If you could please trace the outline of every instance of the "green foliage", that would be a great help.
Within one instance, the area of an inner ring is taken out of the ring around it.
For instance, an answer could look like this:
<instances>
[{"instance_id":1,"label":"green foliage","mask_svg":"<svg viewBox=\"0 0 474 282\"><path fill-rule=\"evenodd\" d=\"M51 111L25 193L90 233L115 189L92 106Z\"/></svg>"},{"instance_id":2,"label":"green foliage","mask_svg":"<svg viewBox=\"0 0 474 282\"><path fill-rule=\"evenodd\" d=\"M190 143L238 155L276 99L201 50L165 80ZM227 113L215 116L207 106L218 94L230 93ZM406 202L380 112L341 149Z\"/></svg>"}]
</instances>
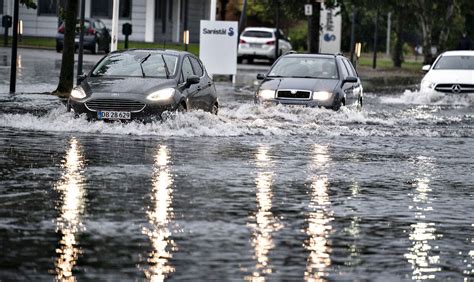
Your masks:
<instances>
[{"instance_id":1,"label":"green foliage","mask_svg":"<svg viewBox=\"0 0 474 282\"><path fill-rule=\"evenodd\" d=\"M37 6L36 1L32 0L20 0L20 3L24 5L28 8L37 9Z\"/></svg>"},{"instance_id":2,"label":"green foliage","mask_svg":"<svg viewBox=\"0 0 474 282\"><path fill-rule=\"evenodd\" d=\"M307 49L307 40L308 34L307 23L303 21L301 21L296 25L292 27L290 27L288 31L288 37L292 38L290 40L294 50L299 51L303 51Z\"/></svg>"}]
</instances>

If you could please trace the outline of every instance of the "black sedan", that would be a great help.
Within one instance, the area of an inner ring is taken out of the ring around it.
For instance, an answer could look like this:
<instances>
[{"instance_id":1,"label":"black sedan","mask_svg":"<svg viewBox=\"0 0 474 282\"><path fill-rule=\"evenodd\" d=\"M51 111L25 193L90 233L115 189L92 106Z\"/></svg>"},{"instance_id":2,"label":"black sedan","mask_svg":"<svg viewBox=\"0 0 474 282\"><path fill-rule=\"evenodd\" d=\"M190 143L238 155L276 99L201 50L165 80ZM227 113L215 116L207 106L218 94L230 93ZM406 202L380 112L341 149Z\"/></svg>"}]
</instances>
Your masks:
<instances>
[{"instance_id":1,"label":"black sedan","mask_svg":"<svg viewBox=\"0 0 474 282\"><path fill-rule=\"evenodd\" d=\"M111 120L125 120L136 119L145 121L160 119L165 111L185 111L193 109L200 109L217 114L219 105L214 84L212 80L208 75L201 61L193 55L187 52L138 49L113 52L101 59L94 67L89 74L83 76L81 84L72 90L68 103L68 110L72 110L77 114L86 114L88 119Z\"/></svg>"},{"instance_id":2,"label":"black sedan","mask_svg":"<svg viewBox=\"0 0 474 282\"><path fill-rule=\"evenodd\" d=\"M345 105L354 104L362 106L363 100L363 91L361 83L357 73L348 59L341 55L317 54L289 54L281 57L274 63L267 75L260 74L256 77L262 81L257 90L255 96L256 103L267 102L286 105L297 105L309 107L324 107L339 110L341 106Z\"/></svg>"},{"instance_id":3,"label":"black sedan","mask_svg":"<svg viewBox=\"0 0 474 282\"><path fill-rule=\"evenodd\" d=\"M109 53L110 48L111 36L109 31L106 27L104 23L99 19L92 19L88 18L84 20L84 49L89 51L94 54L95 54L102 50L106 53ZM63 49L64 43L64 35L65 27L64 22L59 26L56 37L56 51L60 53ZM76 29L75 46L76 50L79 46L79 36L80 26L78 21L76 25Z\"/></svg>"}]
</instances>

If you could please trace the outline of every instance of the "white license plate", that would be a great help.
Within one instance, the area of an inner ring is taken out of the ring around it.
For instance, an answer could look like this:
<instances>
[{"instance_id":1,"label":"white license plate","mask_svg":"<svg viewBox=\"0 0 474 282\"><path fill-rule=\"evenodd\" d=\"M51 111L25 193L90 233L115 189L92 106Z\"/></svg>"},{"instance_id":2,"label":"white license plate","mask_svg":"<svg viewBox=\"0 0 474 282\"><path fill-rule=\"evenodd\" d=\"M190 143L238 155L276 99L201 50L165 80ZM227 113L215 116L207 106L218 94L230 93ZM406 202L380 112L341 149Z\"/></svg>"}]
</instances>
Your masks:
<instances>
[{"instance_id":1,"label":"white license plate","mask_svg":"<svg viewBox=\"0 0 474 282\"><path fill-rule=\"evenodd\" d=\"M250 43L249 46L253 48L261 48L263 45L264 44L256 43Z\"/></svg>"},{"instance_id":2,"label":"white license plate","mask_svg":"<svg viewBox=\"0 0 474 282\"><path fill-rule=\"evenodd\" d=\"M112 119L116 120L125 119L131 119L131 113L129 112L110 111L100 111L97 113L99 119Z\"/></svg>"}]
</instances>

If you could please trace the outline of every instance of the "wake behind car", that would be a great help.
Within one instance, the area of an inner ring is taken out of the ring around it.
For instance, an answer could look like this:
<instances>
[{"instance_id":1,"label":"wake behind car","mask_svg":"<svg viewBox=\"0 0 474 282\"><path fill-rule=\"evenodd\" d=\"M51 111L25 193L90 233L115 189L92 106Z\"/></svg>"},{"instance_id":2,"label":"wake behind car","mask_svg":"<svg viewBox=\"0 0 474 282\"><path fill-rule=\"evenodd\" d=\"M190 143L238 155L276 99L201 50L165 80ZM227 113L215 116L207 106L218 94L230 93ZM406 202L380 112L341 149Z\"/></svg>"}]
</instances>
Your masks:
<instances>
[{"instance_id":1,"label":"wake behind car","mask_svg":"<svg viewBox=\"0 0 474 282\"><path fill-rule=\"evenodd\" d=\"M422 93L431 92L440 92L446 94L474 94L474 51L448 51L438 56L433 65L427 65L423 66L423 70L427 72L423 79L422 78L420 89Z\"/></svg>"},{"instance_id":2,"label":"wake behind car","mask_svg":"<svg viewBox=\"0 0 474 282\"><path fill-rule=\"evenodd\" d=\"M355 104L362 107L363 101L363 90L360 78L348 59L341 55L323 54L290 54L283 56L274 63L267 75L259 74L256 78L262 80L255 94L255 101L258 103L265 102L286 105L296 105L310 107L324 107L337 110L344 105Z\"/></svg>"},{"instance_id":3,"label":"wake behind car","mask_svg":"<svg viewBox=\"0 0 474 282\"><path fill-rule=\"evenodd\" d=\"M81 84L72 90L68 103L68 110L72 110L77 114L86 114L89 119L110 120L125 120L136 119L146 121L160 119L164 111L184 111L194 109L200 109L217 114L219 105L214 84L208 75L201 61L191 53L167 50L135 49L137 50L116 51L102 58L94 67L88 75L83 76Z\"/></svg>"}]
</instances>

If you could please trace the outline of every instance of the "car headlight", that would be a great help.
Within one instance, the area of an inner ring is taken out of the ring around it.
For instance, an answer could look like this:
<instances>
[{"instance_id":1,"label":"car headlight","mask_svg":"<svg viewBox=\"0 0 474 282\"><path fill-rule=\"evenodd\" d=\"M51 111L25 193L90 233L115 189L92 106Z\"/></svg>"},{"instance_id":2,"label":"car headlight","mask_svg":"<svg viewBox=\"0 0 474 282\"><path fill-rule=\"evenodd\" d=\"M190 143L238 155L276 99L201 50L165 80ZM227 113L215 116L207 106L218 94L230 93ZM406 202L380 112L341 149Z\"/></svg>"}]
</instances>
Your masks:
<instances>
[{"instance_id":1,"label":"car headlight","mask_svg":"<svg viewBox=\"0 0 474 282\"><path fill-rule=\"evenodd\" d=\"M258 97L265 100L272 99L276 98L275 97L275 90L270 90L266 89L268 90L259 90L258 93Z\"/></svg>"},{"instance_id":2,"label":"car headlight","mask_svg":"<svg viewBox=\"0 0 474 282\"><path fill-rule=\"evenodd\" d=\"M77 99L81 99L86 97L86 95L84 91L81 87L77 87L75 88L71 91L70 96Z\"/></svg>"},{"instance_id":3,"label":"car headlight","mask_svg":"<svg viewBox=\"0 0 474 282\"><path fill-rule=\"evenodd\" d=\"M313 92L313 100L318 100L322 101L327 100L332 96L332 93L327 91L315 91L317 92Z\"/></svg>"},{"instance_id":4,"label":"car headlight","mask_svg":"<svg viewBox=\"0 0 474 282\"><path fill-rule=\"evenodd\" d=\"M434 89L434 88L436 84L433 82L427 80L423 80L421 83L421 88L425 88Z\"/></svg>"},{"instance_id":5,"label":"car headlight","mask_svg":"<svg viewBox=\"0 0 474 282\"><path fill-rule=\"evenodd\" d=\"M167 88L165 89L159 90L152 93L147 96L147 99L153 101L163 101L171 99L174 95L175 93L175 89L173 88Z\"/></svg>"}]
</instances>

